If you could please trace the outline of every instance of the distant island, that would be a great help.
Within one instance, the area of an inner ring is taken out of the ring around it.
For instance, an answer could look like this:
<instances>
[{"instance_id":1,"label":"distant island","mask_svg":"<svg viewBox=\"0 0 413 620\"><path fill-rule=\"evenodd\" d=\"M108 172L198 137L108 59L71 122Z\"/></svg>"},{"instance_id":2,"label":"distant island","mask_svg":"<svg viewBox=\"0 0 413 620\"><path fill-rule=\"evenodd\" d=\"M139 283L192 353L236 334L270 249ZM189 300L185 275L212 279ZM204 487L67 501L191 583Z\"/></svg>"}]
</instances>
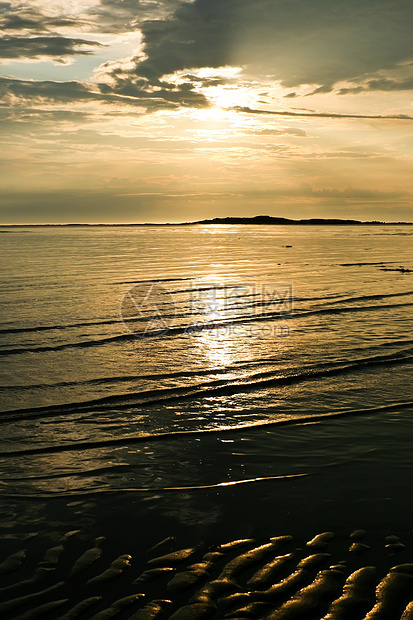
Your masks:
<instances>
[{"instance_id":1,"label":"distant island","mask_svg":"<svg viewBox=\"0 0 413 620\"><path fill-rule=\"evenodd\" d=\"M194 222L188 222L177 225L195 225L199 224L206 225L212 224L249 225L396 225L413 224L408 222L392 222L370 221L362 221L350 219L322 218L315 218L295 220L287 218L264 215L250 217L230 217L207 219Z\"/></svg>"},{"instance_id":2,"label":"distant island","mask_svg":"<svg viewBox=\"0 0 413 620\"><path fill-rule=\"evenodd\" d=\"M313 218L296 220L288 218L270 216L266 215L260 215L252 217L219 217L189 222L183 222L153 223L149 222L143 223L97 223L93 224L89 223L36 224L8 224L0 225L1 228L31 227L49 227L53 226L58 227L113 226L131 227L150 226L155 226L159 227L168 226L184 226L207 225L358 225L380 225L384 226L397 225L413 225L413 222L406 222L400 221L396 222L368 221L363 221L351 219L325 218Z\"/></svg>"}]
</instances>

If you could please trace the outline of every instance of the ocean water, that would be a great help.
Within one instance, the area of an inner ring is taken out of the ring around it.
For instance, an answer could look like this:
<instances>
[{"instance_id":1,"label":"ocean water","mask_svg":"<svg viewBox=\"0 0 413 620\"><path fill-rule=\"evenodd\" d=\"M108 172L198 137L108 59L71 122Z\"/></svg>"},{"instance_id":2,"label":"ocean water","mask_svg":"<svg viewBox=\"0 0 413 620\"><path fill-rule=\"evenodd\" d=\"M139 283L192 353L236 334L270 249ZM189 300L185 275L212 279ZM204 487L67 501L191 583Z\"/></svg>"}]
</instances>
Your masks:
<instances>
[{"instance_id":1,"label":"ocean water","mask_svg":"<svg viewBox=\"0 0 413 620\"><path fill-rule=\"evenodd\" d=\"M2 375L0 423L0 511L5 528L47 527L51 519L81 520L92 528L116 508L163 529L183 527L207 529L221 523L225 531L264 527L270 513L284 525L305 512L309 521L333 519L347 523L351 515L342 506L351 503L358 520L380 518L391 520L395 513L389 502L403 508L411 478L413 307L412 226L197 226L153 227L51 227L1 228L1 265L0 320Z\"/></svg>"}]
</instances>

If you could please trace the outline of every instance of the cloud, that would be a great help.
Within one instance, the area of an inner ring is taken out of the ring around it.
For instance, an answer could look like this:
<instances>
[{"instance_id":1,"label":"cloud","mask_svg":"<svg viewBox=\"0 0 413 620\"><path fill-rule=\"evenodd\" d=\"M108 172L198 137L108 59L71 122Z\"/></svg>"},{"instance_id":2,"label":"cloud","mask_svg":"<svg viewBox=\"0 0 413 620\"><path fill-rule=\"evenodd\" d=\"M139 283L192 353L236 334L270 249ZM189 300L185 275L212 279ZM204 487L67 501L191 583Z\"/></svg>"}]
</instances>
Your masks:
<instances>
[{"instance_id":1,"label":"cloud","mask_svg":"<svg viewBox=\"0 0 413 620\"><path fill-rule=\"evenodd\" d=\"M22 133L22 124L24 123L26 128L30 126L31 131L39 132L43 134L45 130L44 123L52 123L48 127L52 127L54 132L58 123L81 123L93 120L93 115L87 113L81 110L40 108L26 107L22 106L11 110L5 107L0 108L0 121L2 128L2 133L8 130L20 136Z\"/></svg>"},{"instance_id":2,"label":"cloud","mask_svg":"<svg viewBox=\"0 0 413 620\"><path fill-rule=\"evenodd\" d=\"M56 62L64 62L68 56L79 55L89 55L93 53L96 48L103 47L100 43L93 41L54 36L24 37L6 36L0 40L0 59L7 60L13 59L36 60L47 57L52 58Z\"/></svg>"},{"instance_id":3,"label":"cloud","mask_svg":"<svg viewBox=\"0 0 413 620\"><path fill-rule=\"evenodd\" d=\"M30 17L16 14L11 14L8 16L4 16L0 17L1 27L3 31L13 31L30 30L33 32L40 31L44 31L44 25L37 20Z\"/></svg>"},{"instance_id":4,"label":"cloud","mask_svg":"<svg viewBox=\"0 0 413 620\"><path fill-rule=\"evenodd\" d=\"M372 202L376 203L381 202L385 203L391 201L400 200L407 196L406 192L400 191L385 191L368 188L348 186L342 189L335 187L326 187L319 189L315 189L310 183L302 183L301 185L293 187L285 187L259 192L259 196L263 197L276 199L285 197L296 198L313 198L318 200L333 199L351 202ZM244 192L244 196L250 193ZM255 195L254 191L250 194Z\"/></svg>"},{"instance_id":5,"label":"cloud","mask_svg":"<svg viewBox=\"0 0 413 620\"><path fill-rule=\"evenodd\" d=\"M0 28L4 33L0 40L0 64L11 61L38 61L51 60L55 63L61 63L65 64L74 56L84 56L93 54L103 47L102 43L95 40L78 36L86 22L76 14L72 15L63 9L59 11L57 4L55 12L48 13L48 5L38 6L35 1L29 2L22 0L9 3L0 2Z\"/></svg>"},{"instance_id":6,"label":"cloud","mask_svg":"<svg viewBox=\"0 0 413 620\"><path fill-rule=\"evenodd\" d=\"M250 114L263 115L272 115L292 117L305 117L328 118L337 119L335 118L352 119L377 119L406 120L413 120L413 116L403 114L395 115L364 115L348 114L324 112L287 111L283 110L269 110L255 109L245 106L235 106L230 109L238 112Z\"/></svg>"},{"instance_id":7,"label":"cloud","mask_svg":"<svg viewBox=\"0 0 413 620\"><path fill-rule=\"evenodd\" d=\"M15 32L22 31L41 32L46 33L62 27L77 29L87 29L91 32L116 33L137 29L140 23L149 19L167 19L185 0L67 0L46 3L42 0L13 0L9 2L0 2L0 26L2 30Z\"/></svg>"},{"instance_id":8,"label":"cloud","mask_svg":"<svg viewBox=\"0 0 413 620\"><path fill-rule=\"evenodd\" d=\"M392 91L413 90L413 77L400 81L393 79L383 77L369 80L362 85L339 89L337 93L341 95L352 94L357 94L361 92L374 91Z\"/></svg>"},{"instance_id":9,"label":"cloud","mask_svg":"<svg viewBox=\"0 0 413 620\"><path fill-rule=\"evenodd\" d=\"M406 193L402 191L383 191L371 189L347 187L342 190L335 188L326 188L319 190L315 190L309 187L307 192L304 186L301 194L321 198L338 198L350 201L375 201L373 202L381 201L386 202L399 199L406 195Z\"/></svg>"},{"instance_id":10,"label":"cloud","mask_svg":"<svg viewBox=\"0 0 413 620\"><path fill-rule=\"evenodd\" d=\"M64 102L79 101L96 98L96 94L92 93L86 86L78 82L31 81L27 80L17 80L9 78L0 78L0 94L3 101L7 103L8 100L15 98L23 100L32 99L46 100Z\"/></svg>"},{"instance_id":11,"label":"cloud","mask_svg":"<svg viewBox=\"0 0 413 620\"><path fill-rule=\"evenodd\" d=\"M114 88L110 83L98 82L98 87L103 95L118 95L127 98L132 104L132 100L136 100L136 102L147 102L151 110L157 109L164 106L164 104L169 104L173 107L209 107L209 102L203 94L196 91L193 84L189 82L178 84L158 80L155 85L146 80L140 79L136 79L132 80L125 78L123 72L116 72L116 84ZM114 74L112 71L112 79Z\"/></svg>"},{"instance_id":12,"label":"cloud","mask_svg":"<svg viewBox=\"0 0 413 620\"><path fill-rule=\"evenodd\" d=\"M135 27L143 22L147 20L166 20L179 7L183 4L194 1L192 0L121 0L100 0L99 6L94 10L94 14L98 17L98 27L102 30L106 30L108 27L114 32Z\"/></svg>"},{"instance_id":13,"label":"cloud","mask_svg":"<svg viewBox=\"0 0 413 620\"><path fill-rule=\"evenodd\" d=\"M274 129L269 128L260 130L259 129L246 131L245 133L250 135L261 136L269 136L274 135L278 136L283 135L291 135L301 137L306 137L307 135L305 131L301 129L294 128Z\"/></svg>"},{"instance_id":14,"label":"cloud","mask_svg":"<svg viewBox=\"0 0 413 620\"><path fill-rule=\"evenodd\" d=\"M9 106L16 109L20 106L26 108L29 102L33 105L46 102L68 104L82 102L108 103L141 108L141 112L152 112L164 109L175 109L183 105L194 107L203 107L209 105L205 98L184 85L168 90L162 88L153 92L147 92L143 89L134 89L133 85L121 92L103 92L96 90L93 86L75 81L66 82L19 80L0 77L0 96L4 106Z\"/></svg>"},{"instance_id":15,"label":"cloud","mask_svg":"<svg viewBox=\"0 0 413 620\"><path fill-rule=\"evenodd\" d=\"M84 24L93 21L92 14L89 20L86 15L82 14L78 11L70 11L70 4L44 3L36 2L36 0L15 0L11 2L0 2L0 26L3 31L18 34L23 32L51 34L55 29L62 27L77 29L81 28Z\"/></svg>"},{"instance_id":16,"label":"cloud","mask_svg":"<svg viewBox=\"0 0 413 620\"><path fill-rule=\"evenodd\" d=\"M381 71L390 71L413 58L410 25L413 21L413 5L406 0L279 0L195 0L89 0L66 3L45 4L39 0L17 0L13 2L0 2L0 21L8 34L0 41L0 58L7 60L40 59L49 58L56 62L66 62L75 56L87 56L97 52L103 45L93 39L92 33L135 32L142 41L141 51L128 59L128 66L121 67L119 58L100 65L95 80L102 95L116 95L139 100L158 101L158 106L148 104L148 110L158 109L163 105L205 107L209 103L203 89L239 82L242 77L206 77L202 79L193 70L205 67L216 68L226 66L242 67L244 81L259 80L263 88L278 83L284 88L295 89L286 96L293 99L299 86L312 85L311 94L327 93L338 87L341 95L354 94L363 90L405 90L413 88L413 79L402 73L396 79L373 75ZM178 85L172 77L181 73L181 81ZM88 37L80 35L88 31Z\"/></svg>"},{"instance_id":17,"label":"cloud","mask_svg":"<svg viewBox=\"0 0 413 620\"><path fill-rule=\"evenodd\" d=\"M125 90L125 83L134 84L143 79L155 84L165 75L193 67L217 67L225 65L244 66L245 75L253 75L279 82L285 87L296 87L306 84L318 84L321 90L314 92L328 92L340 81L354 81L367 74L383 69L389 69L413 57L411 41L411 24L413 20L413 5L405 0L311 0L272 1L262 0L196 0L191 3L181 3L169 18L144 21L141 26L146 59L136 58L135 67L119 79L114 89Z\"/></svg>"}]
</instances>

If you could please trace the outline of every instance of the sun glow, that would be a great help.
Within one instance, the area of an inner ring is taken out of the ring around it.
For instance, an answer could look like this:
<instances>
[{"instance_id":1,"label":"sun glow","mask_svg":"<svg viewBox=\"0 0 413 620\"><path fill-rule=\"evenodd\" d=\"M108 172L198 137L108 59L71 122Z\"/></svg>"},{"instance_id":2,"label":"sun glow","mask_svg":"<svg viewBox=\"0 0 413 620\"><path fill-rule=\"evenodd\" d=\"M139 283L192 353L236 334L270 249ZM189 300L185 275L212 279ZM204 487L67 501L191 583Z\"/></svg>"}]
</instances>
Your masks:
<instances>
[{"instance_id":1,"label":"sun glow","mask_svg":"<svg viewBox=\"0 0 413 620\"><path fill-rule=\"evenodd\" d=\"M224 66L216 68L206 67L200 69L196 68L189 69L162 76L163 80L178 87L184 84L191 84L194 91L204 95L209 102L217 107L226 109L235 106L244 106L253 105L256 101L257 95L251 85L243 82L241 75L243 68L232 66Z\"/></svg>"},{"instance_id":2,"label":"sun glow","mask_svg":"<svg viewBox=\"0 0 413 620\"><path fill-rule=\"evenodd\" d=\"M254 105L255 97L251 90L245 87L239 86L234 86L218 85L216 86L212 86L202 89L202 93L213 103L219 108L228 109L237 106L250 106Z\"/></svg>"}]
</instances>

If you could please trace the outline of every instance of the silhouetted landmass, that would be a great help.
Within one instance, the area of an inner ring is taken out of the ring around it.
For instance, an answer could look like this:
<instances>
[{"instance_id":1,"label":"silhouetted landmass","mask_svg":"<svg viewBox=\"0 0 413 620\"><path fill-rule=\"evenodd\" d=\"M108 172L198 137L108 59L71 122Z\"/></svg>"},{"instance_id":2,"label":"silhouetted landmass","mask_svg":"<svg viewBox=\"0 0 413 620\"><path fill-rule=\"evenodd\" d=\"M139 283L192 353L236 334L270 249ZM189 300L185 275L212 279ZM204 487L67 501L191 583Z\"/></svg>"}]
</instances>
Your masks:
<instances>
[{"instance_id":1,"label":"silhouetted landmass","mask_svg":"<svg viewBox=\"0 0 413 620\"><path fill-rule=\"evenodd\" d=\"M49 224L10 224L0 225L1 228L36 227L74 227L97 226L103 227L108 226L136 227L145 226L172 226L207 225L358 225L413 225L413 222L405 222L401 221L395 222L369 221L363 221L351 219L325 218L315 218L295 220L287 218L264 215L250 217L220 217L189 222L167 223L132 223L128 224L114 223L95 223L97 224L85 223Z\"/></svg>"},{"instance_id":2,"label":"silhouetted landmass","mask_svg":"<svg viewBox=\"0 0 413 620\"><path fill-rule=\"evenodd\" d=\"M377 221L362 221L349 219L323 218L314 218L297 220L286 218L269 216L265 215L259 215L261 216L249 217L231 217L207 219L195 222L187 222L186 225L193 224L201 224L205 225L210 224L229 224L238 225L242 224L263 225L384 225L388 223ZM397 224L402 224L402 222L397 222Z\"/></svg>"}]
</instances>

